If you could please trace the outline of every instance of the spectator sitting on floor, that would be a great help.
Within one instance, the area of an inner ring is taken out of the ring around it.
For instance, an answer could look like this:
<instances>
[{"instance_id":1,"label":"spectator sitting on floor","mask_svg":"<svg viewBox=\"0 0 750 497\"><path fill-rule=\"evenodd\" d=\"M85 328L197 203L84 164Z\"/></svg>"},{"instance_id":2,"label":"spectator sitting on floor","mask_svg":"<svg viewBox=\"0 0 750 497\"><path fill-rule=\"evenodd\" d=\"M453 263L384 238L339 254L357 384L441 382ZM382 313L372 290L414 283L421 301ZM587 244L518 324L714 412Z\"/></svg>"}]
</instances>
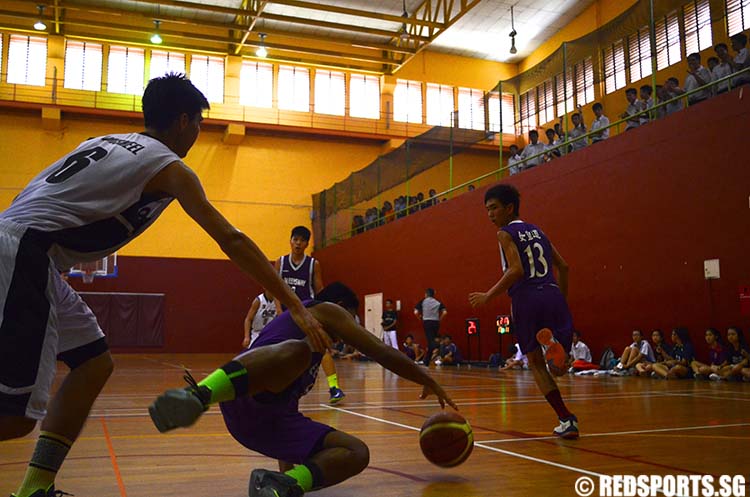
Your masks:
<instances>
[{"instance_id":1,"label":"spectator sitting on floor","mask_svg":"<svg viewBox=\"0 0 750 497\"><path fill-rule=\"evenodd\" d=\"M612 374L619 375L630 374L636 370L631 371L631 368L635 368L636 364L646 361L651 363L655 362L655 358L652 347L647 341L643 339L642 334L639 330L633 330L632 335L633 343L624 349L619 361Z\"/></svg>"},{"instance_id":2,"label":"spectator sitting on floor","mask_svg":"<svg viewBox=\"0 0 750 497\"><path fill-rule=\"evenodd\" d=\"M589 348L581 339L581 332L575 329L572 333L572 343L568 363L570 373L586 369L599 369L598 365L592 363L592 356Z\"/></svg>"},{"instance_id":3,"label":"spectator sitting on floor","mask_svg":"<svg viewBox=\"0 0 750 497\"><path fill-rule=\"evenodd\" d=\"M441 356L435 362L436 365L447 365L460 364L462 359L460 352L454 342L452 342L452 337L446 333L442 338Z\"/></svg>"},{"instance_id":4,"label":"spectator sitting on floor","mask_svg":"<svg viewBox=\"0 0 750 497\"><path fill-rule=\"evenodd\" d=\"M690 365L694 358L694 352L688 330L684 328L679 327L672 330L671 337L672 344L671 357L662 362L655 363L652 368L656 376L667 379L677 379L689 377L693 374Z\"/></svg>"},{"instance_id":5,"label":"spectator sitting on floor","mask_svg":"<svg viewBox=\"0 0 750 497\"><path fill-rule=\"evenodd\" d=\"M527 356L521 352L520 348L517 343L515 343L510 345L508 351L511 355L511 357L505 361L504 365L498 368L499 371L505 371L513 369L520 369L527 370L529 369Z\"/></svg>"},{"instance_id":6,"label":"spectator sitting on floor","mask_svg":"<svg viewBox=\"0 0 750 497\"><path fill-rule=\"evenodd\" d=\"M628 106L625 111L619 117L622 119L627 119L626 124L626 131L637 128L640 124L640 118L635 115L643 110L642 103L637 97L637 90L634 88L628 88L626 91L626 98L628 102Z\"/></svg>"},{"instance_id":7,"label":"spectator sitting on floor","mask_svg":"<svg viewBox=\"0 0 750 497\"><path fill-rule=\"evenodd\" d=\"M431 355L430 360L431 363L435 363L438 359L442 357L444 353L444 347L443 343L442 336L438 334L434 338L433 342L433 346Z\"/></svg>"},{"instance_id":8,"label":"spectator sitting on floor","mask_svg":"<svg viewBox=\"0 0 750 497\"><path fill-rule=\"evenodd\" d=\"M592 121L591 130L593 132L600 130L598 133L592 134L591 140L593 144L609 138L609 131L608 127L610 123L609 119L603 115L603 107L601 103L598 102L593 105L592 109L595 115L595 119Z\"/></svg>"},{"instance_id":9,"label":"spectator sitting on floor","mask_svg":"<svg viewBox=\"0 0 750 497\"><path fill-rule=\"evenodd\" d=\"M670 346L665 343L663 332L659 329L654 329L651 334L652 341L655 361L653 363L649 362L643 362L636 364L636 370L640 376L649 376L653 371L653 365L657 363L662 363L672 358L672 351Z\"/></svg>"},{"instance_id":10,"label":"spectator sitting on floor","mask_svg":"<svg viewBox=\"0 0 750 497\"><path fill-rule=\"evenodd\" d=\"M403 350L406 355L415 362L418 363L424 359L425 351L419 344L415 342L412 334L408 334L405 338L403 345Z\"/></svg>"},{"instance_id":11,"label":"spectator sitting on floor","mask_svg":"<svg viewBox=\"0 0 750 497\"><path fill-rule=\"evenodd\" d=\"M331 345L328 349L329 352L333 358L339 358L345 349L345 345L343 341L338 339L333 341Z\"/></svg>"},{"instance_id":12,"label":"spectator sitting on floor","mask_svg":"<svg viewBox=\"0 0 750 497\"><path fill-rule=\"evenodd\" d=\"M708 328L705 333L705 340L709 347L709 364L704 363L694 359L691 364L691 368L696 378L700 378L704 379L713 373L717 373L723 367L727 365L727 354L721 343L721 338L718 331L714 328Z\"/></svg>"},{"instance_id":13,"label":"spectator sitting on floor","mask_svg":"<svg viewBox=\"0 0 750 497\"><path fill-rule=\"evenodd\" d=\"M742 379L742 370L750 365L750 354L747 347L742 330L739 327L733 326L727 329L727 340L728 344L727 351L727 356L728 364L715 373L709 374L709 379L716 381L719 380Z\"/></svg>"}]
</instances>

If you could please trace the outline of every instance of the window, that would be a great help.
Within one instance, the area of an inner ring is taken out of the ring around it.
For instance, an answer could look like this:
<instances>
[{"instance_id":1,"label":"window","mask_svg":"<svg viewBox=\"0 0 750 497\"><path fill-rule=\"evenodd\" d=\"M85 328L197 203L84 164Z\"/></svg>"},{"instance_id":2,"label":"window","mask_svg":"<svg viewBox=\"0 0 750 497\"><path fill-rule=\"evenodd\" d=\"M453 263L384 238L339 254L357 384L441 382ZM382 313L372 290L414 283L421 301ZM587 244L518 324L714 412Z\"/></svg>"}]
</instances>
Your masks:
<instances>
[{"instance_id":1,"label":"window","mask_svg":"<svg viewBox=\"0 0 750 497\"><path fill-rule=\"evenodd\" d=\"M426 88L426 101L427 107L426 124L438 126L452 126L452 117L454 110L454 105L453 88L449 86L431 83L427 83Z\"/></svg>"},{"instance_id":2,"label":"window","mask_svg":"<svg viewBox=\"0 0 750 497\"><path fill-rule=\"evenodd\" d=\"M102 65L102 61L103 53L101 44L86 42L67 40L66 45L64 71L64 88L83 90L96 91L101 91Z\"/></svg>"},{"instance_id":3,"label":"window","mask_svg":"<svg viewBox=\"0 0 750 497\"><path fill-rule=\"evenodd\" d=\"M566 113L574 110L574 84L573 86L574 77L573 70L569 67L565 75L565 83L563 83L563 76L562 72L555 77L556 98L557 104L557 116L564 116Z\"/></svg>"},{"instance_id":4,"label":"window","mask_svg":"<svg viewBox=\"0 0 750 497\"><path fill-rule=\"evenodd\" d=\"M149 80L163 76L169 73L176 73L185 74L185 55L178 52L172 52L152 50L151 55L149 75Z\"/></svg>"},{"instance_id":5,"label":"window","mask_svg":"<svg viewBox=\"0 0 750 497\"><path fill-rule=\"evenodd\" d=\"M398 80L394 92L394 112L393 117L394 121L413 123L422 123L422 101L421 82L402 80Z\"/></svg>"},{"instance_id":6,"label":"window","mask_svg":"<svg viewBox=\"0 0 750 497\"><path fill-rule=\"evenodd\" d=\"M532 89L520 95L520 106L521 132L524 134L537 127L536 116L536 89Z\"/></svg>"},{"instance_id":7,"label":"window","mask_svg":"<svg viewBox=\"0 0 750 497\"><path fill-rule=\"evenodd\" d=\"M553 80L551 79L537 86L538 104L539 111L538 114L538 121L540 125L547 123L555 119L555 109Z\"/></svg>"},{"instance_id":8,"label":"window","mask_svg":"<svg viewBox=\"0 0 750 497\"><path fill-rule=\"evenodd\" d=\"M574 66L576 95L576 104L582 106L594 101L594 93L593 68L592 59L589 57L578 63Z\"/></svg>"},{"instance_id":9,"label":"window","mask_svg":"<svg viewBox=\"0 0 750 497\"><path fill-rule=\"evenodd\" d=\"M273 104L273 65L271 64L244 60L240 72L240 104L257 107L271 108Z\"/></svg>"},{"instance_id":10,"label":"window","mask_svg":"<svg viewBox=\"0 0 750 497\"><path fill-rule=\"evenodd\" d=\"M726 0L727 24L727 30L730 37L747 29L750 28L750 0Z\"/></svg>"},{"instance_id":11,"label":"window","mask_svg":"<svg viewBox=\"0 0 750 497\"><path fill-rule=\"evenodd\" d=\"M107 91L113 93L120 93L136 95L142 94L143 90L144 64L144 50L140 48L136 48L119 46L110 46L109 50L108 67L108 76Z\"/></svg>"},{"instance_id":12,"label":"window","mask_svg":"<svg viewBox=\"0 0 750 497\"><path fill-rule=\"evenodd\" d=\"M633 83L651 75L652 73L650 40L648 27L644 27L628 37L629 72L630 76L629 81Z\"/></svg>"},{"instance_id":13,"label":"window","mask_svg":"<svg viewBox=\"0 0 750 497\"><path fill-rule=\"evenodd\" d=\"M692 0L683 7L683 14L685 38L685 50L687 55L698 52L712 46L711 13L710 14L709 0Z\"/></svg>"},{"instance_id":14,"label":"window","mask_svg":"<svg viewBox=\"0 0 750 497\"><path fill-rule=\"evenodd\" d=\"M310 112L310 94L309 71L306 67L283 66L279 66L278 83L278 109L305 112Z\"/></svg>"},{"instance_id":15,"label":"window","mask_svg":"<svg viewBox=\"0 0 750 497\"><path fill-rule=\"evenodd\" d=\"M656 39L657 69L661 70L681 60L681 52L679 22L677 14L673 13L656 22L655 27Z\"/></svg>"},{"instance_id":16,"label":"window","mask_svg":"<svg viewBox=\"0 0 750 497\"><path fill-rule=\"evenodd\" d=\"M511 94L502 94L502 133L512 134L516 134L515 127L515 119L514 96ZM500 131L501 105L501 101L498 93L493 92L488 96L489 130L496 132Z\"/></svg>"},{"instance_id":17,"label":"window","mask_svg":"<svg viewBox=\"0 0 750 497\"><path fill-rule=\"evenodd\" d=\"M224 97L224 59L220 57L199 55L192 55L190 69L190 81L202 92L209 102L223 103Z\"/></svg>"},{"instance_id":18,"label":"window","mask_svg":"<svg viewBox=\"0 0 750 497\"><path fill-rule=\"evenodd\" d=\"M8 53L7 74L7 82L13 84L19 84L41 86L45 86L46 74L47 38L26 36L11 34Z\"/></svg>"},{"instance_id":19,"label":"window","mask_svg":"<svg viewBox=\"0 0 750 497\"><path fill-rule=\"evenodd\" d=\"M380 77L361 74L350 74L350 97L349 112L350 116L355 117L378 119L380 116Z\"/></svg>"},{"instance_id":20,"label":"window","mask_svg":"<svg viewBox=\"0 0 750 497\"><path fill-rule=\"evenodd\" d=\"M332 71L317 69L315 73L314 112L318 113L342 116L345 114L346 97L345 76L343 72Z\"/></svg>"},{"instance_id":21,"label":"window","mask_svg":"<svg viewBox=\"0 0 750 497\"><path fill-rule=\"evenodd\" d=\"M485 130L485 102L484 93L482 90L466 88L458 88L458 127L466 129Z\"/></svg>"},{"instance_id":22,"label":"window","mask_svg":"<svg viewBox=\"0 0 750 497\"><path fill-rule=\"evenodd\" d=\"M621 40L608 47L606 47L603 52L605 85L605 93L608 94L622 88L626 85L624 46Z\"/></svg>"}]
</instances>

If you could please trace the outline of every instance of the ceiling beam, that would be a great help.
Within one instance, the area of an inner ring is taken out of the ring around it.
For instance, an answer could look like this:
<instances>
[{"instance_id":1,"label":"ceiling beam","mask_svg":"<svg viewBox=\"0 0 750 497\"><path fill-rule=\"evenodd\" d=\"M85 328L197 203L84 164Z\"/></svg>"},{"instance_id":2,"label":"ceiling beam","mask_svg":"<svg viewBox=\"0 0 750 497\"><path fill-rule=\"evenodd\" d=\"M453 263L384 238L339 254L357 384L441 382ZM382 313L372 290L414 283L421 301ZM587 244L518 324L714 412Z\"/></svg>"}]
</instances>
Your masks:
<instances>
[{"instance_id":1,"label":"ceiling beam","mask_svg":"<svg viewBox=\"0 0 750 497\"><path fill-rule=\"evenodd\" d=\"M302 1L303 0L270 0L271 3L275 4L307 9L315 11L323 11L365 18L394 22L400 24L404 23L404 18L399 15L386 14L331 5L327 5ZM438 23L420 19L413 18L406 21L414 24L427 27L441 27Z\"/></svg>"}]
</instances>

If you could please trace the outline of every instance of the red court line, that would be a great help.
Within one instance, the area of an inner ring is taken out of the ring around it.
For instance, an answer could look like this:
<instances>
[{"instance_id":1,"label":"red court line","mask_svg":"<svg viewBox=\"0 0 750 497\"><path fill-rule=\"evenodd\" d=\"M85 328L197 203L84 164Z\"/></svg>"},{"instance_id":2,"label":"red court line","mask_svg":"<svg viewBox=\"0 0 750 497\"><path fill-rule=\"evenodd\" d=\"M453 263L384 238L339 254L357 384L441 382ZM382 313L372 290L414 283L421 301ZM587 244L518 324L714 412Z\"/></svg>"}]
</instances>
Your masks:
<instances>
[{"instance_id":1,"label":"red court line","mask_svg":"<svg viewBox=\"0 0 750 497\"><path fill-rule=\"evenodd\" d=\"M109 453L118 485L120 491L121 497L127 497L127 495L123 481L121 475L117 461L117 458L114 451L112 441L107 428L106 422L104 418L100 418L101 423L103 430Z\"/></svg>"}]
</instances>

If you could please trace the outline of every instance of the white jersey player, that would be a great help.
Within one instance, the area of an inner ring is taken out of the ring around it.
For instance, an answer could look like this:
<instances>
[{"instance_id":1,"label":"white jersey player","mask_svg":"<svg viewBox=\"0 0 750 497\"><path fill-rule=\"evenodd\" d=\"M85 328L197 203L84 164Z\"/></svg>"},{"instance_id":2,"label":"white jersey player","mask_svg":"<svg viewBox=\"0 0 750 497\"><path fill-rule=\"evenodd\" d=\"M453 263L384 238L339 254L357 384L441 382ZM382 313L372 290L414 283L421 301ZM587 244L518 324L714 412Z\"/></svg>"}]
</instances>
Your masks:
<instances>
[{"instance_id":1,"label":"white jersey player","mask_svg":"<svg viewBox=\"0 0 750 497\"><path fill-rule=\"evenodd\" d=\"M271 322L277 314L275 299L264 291L255 298L246 316L244 323L244 332L243 347L248 348L255 340L266 325Z\"/></svg>"}]
</instances>

